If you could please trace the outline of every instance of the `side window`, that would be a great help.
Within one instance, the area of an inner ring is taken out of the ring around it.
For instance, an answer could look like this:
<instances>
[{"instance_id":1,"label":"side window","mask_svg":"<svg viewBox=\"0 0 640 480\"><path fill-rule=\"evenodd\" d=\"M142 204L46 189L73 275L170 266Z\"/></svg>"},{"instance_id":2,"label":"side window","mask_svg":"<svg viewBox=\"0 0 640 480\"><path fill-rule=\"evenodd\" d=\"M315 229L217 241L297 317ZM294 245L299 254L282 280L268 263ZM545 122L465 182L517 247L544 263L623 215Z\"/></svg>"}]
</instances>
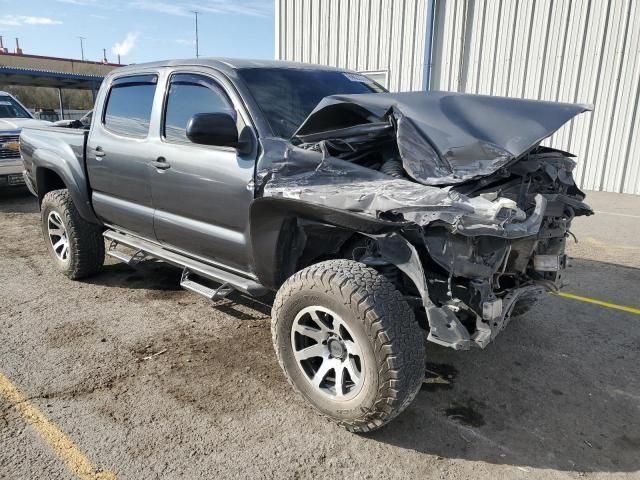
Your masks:
<instances>
[{"instance_id":1,"label":"side window","mask_svg":"<svg viewBox=\"0 0 640 480\"><path fill-rule=\"evenodd\" d=\"M203 76L191 74L176 74L171 77L166 103L163 130L163 135L168 141L183 142L188 142L186 135L186 127L189 120L195 113L213 113L226 112L236 118L236 113L231 102L223 90L215 81Z\"/></svg>"},{"instance_id":2,"label":"side window","mask_svg":"<svg viewBox=\"0 0 640 480\"><path fill-rule=\"evenodd\" d=\"M153 75L140 75L142 76L125 77L115 80L112 85L107 102L103 119L105 128L116 133L142 138L147 136L157 81L157 76Z\"/></svg>"}]
</instances>

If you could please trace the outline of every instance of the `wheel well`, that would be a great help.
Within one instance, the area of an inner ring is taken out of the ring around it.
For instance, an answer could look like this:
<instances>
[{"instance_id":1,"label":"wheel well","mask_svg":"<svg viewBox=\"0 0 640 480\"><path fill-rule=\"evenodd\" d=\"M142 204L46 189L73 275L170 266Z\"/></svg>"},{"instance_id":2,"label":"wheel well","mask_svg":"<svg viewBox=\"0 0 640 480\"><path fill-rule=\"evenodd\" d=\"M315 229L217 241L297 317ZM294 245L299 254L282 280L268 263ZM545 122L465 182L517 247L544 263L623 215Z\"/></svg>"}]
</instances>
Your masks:
<instances>
[{"instance_id":1,"label":"wheel well","mask_svg":"<svg viewBox=\"0 0 640 480\"><path fill-rule=\"evenodd\" d=\"M325 261L342 259L347 260L356 260L356 251L360 248L365 249L368 238L360 233L329 225L312 221L306 221L299 219L295 219L297 230L296 234L292 236L289 245L283 246L288 251L298 253L296 260L285 267L290 271L285 271L282 280L283 281L294 273L312 265ZM296 248L291 249L292 244L296 244ZM293 257L290 252L289 257Z\"/></svg>"},{"instance_id":2,"label":"wheel well","mask_svg":"<svg viewBox=\"0 0 640 480\"><path fill-rule=\"evenodd\" d=\"M328 260L347 260L362 261L370 267L376 270L394 284L397 289L403 294L414 310L421 327L425 328L426 322L426 313L420 297L420 293L414 281L410 278L396 265L390 262L374 262L370 263L365 260L370 242L376 242L370 237L357 231L351 231L313 222L305 224L304 233L300 241L295 247L291 244L287 245L286 250L289 254L285 258L293 259L292 253L297 252L298 256L289 265L284 264L287 269L283 277L283 282L291 275L307 267Z\"/></svg>"},{"instance_id":3,"label":"wheel well","mask_svg":"<svg viewBox=\"0 0 640 480\"><path fill-rule=\"evenodd\" d=\"M372 261L366 261L370 251L369 246L377 241L369 236L360 232L352 231L314 222L307 222L303 229L304 234L298 236L300 242L293 249L291 244L287 246L287 251L291 253L296 252L300 254L293 263L288 264L290 270L283 280L287 277L309 266L328 260L348 260L361 261L387 278L404 297L414 311L416 319L423 330L429 329L427 316L418 286L400 267L391 261L385 261L379 258ZM298 227L302 226L298 220ZM310 225L316 227L310 229ZM289 258L295 256L290 254Z\"/></svg>"},{"instance_id":4,"label":"wheel well","mask_svg":"<svg viewBox=\"0 0 640 480\"><path fill-rule=\"evenodd\" d=\"M61 177L55 172L47 168L38 168L36 172L36 185L39 202L41 203L43 198L48 192L59 189L65 189L67 187Z\"/></svg>"},{"instance_id":5,"label":"wheel well","mask_svg":"<svg viewBox=\"0 0 640 480\"><path fill-rule=\"evenodd\" d=\"M278 288L291 275L305 266L322 261L321 257L339 258L337 253L344 242L356 232L371 234L380 234L399 229L396 222L364 217L356 213L294 199L274 197L261 197L252 201L250 209L250 224L252 255L252 260L256 274L262 284L271 288Z\"/></svg>"}]
</instances>

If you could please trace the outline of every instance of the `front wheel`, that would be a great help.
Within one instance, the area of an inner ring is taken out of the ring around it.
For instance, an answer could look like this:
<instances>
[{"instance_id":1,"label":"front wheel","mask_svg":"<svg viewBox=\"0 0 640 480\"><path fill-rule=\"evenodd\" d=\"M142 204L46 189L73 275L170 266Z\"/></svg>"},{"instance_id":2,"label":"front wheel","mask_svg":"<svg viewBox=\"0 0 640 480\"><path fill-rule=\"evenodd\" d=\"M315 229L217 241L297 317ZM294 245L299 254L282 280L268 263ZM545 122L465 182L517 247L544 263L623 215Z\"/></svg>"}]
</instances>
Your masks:
<instances>
[{"instance_id":1,"label":"front wheel","mask_svg":"<svg viewBox=\"0 0 640 480\"><path fill-rule=\"evenodd\" d=\"M390 421L409 405L419 390L424 376L425 354L424 337L411 309L400 293L390 281L375 270L355 261L343 260L332 260L313 265L293 275L278 291L272 311L272 337L277 356L286 376L296 391L317 410L352 432L365 432L377 429Z\"/></svg>"},{"instance_id":2,"label":"front wheel","mask_svg":"<svg viewBox=\"0 0 640 480\"><path fill-rule=\"evenodd\" d=\"M56 265L61 272L70 278L75 280L95 274L102 268L105 254L104 241L100 226L88 222L81 217L66 189L49 191L43 198L41 208L41 220L43 233L47 247Z\"/></svg>"}]
</instances>

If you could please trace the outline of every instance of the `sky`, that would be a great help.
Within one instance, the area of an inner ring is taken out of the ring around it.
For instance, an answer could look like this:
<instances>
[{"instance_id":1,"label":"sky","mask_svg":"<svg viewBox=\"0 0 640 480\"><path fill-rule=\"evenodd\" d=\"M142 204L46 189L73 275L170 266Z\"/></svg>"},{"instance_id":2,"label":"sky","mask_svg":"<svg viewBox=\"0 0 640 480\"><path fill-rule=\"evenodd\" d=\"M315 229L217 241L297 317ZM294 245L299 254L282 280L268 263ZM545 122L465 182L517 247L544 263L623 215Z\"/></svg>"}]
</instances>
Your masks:
<instances>
[{"instance_id":1,"label":"sky","mask_svg":"<svg viewBox=\"0 0 640 480\"><path fill-rule=\"evenodd\" d=\"M87 60L102 61L102 48L107 49L107 59L114 63L119 52L123 63L137 63L172 58L195 58L195 24L193 10L200 11L198 18L200 55L248 58L274 58L274 0L268 0L21 0L0 0L0 33L3 37L5 46L13 53L15 46L15 37L19 37L22 53L69 58L81 58L79 35L84 37L84 55Z\"/></svg>"}]
</instances>

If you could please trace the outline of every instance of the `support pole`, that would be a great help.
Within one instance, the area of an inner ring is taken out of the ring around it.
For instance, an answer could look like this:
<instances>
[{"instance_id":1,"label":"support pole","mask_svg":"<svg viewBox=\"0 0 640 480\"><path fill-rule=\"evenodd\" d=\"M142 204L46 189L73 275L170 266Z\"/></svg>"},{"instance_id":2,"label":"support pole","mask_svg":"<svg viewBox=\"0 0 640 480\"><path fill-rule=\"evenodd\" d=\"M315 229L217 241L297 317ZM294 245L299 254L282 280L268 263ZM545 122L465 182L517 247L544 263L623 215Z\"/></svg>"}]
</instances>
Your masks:
<instances>
[{"instance_id":1,"label":"support pole","mask_svg":"<svg viewBox=\"0 0 640 480\"><path fill-rule=\"evenodd\" d=\"M196 11L195 14L195 29L196 49L196 58L199 58L199 43L198 24L198 13L200 13Z\"/></svg>"},{"instance_id":2,"label":"support pole","mask_svg":"<svg viewBox=\"0 0 640 480\"><path fill-rule=\"evenodd\" d=\"M65 119L64 118L64 106L62 90L61 88L58 88L59 104L61 120Z\"/></svg>"},{"instance_id":3,"label":"support pole","mask_svg":"<svg viewBox=\"0 0 640 480\"><path fill-rule=\"evenodd\" d=\"M468 0L464 6L464 28L461 40L462 42L463 56L458 83L457 92L467 92L470 61L470 55L474 21L475 9L475 0Z\"/></svg>"},{"instance_id":4,"label":"support pole","mask_svg":"<svg viewBox=\"0 0 640 480\"><path fill-rule=\"evenodd\" d=\"M435 7L435 0L427 0L426 5L426 21L425 36L423 58L423 67L422 90L426 91L430 90L432 56L434 29Z\"/></svg>"},{"instance_id":5,"label":"support pole","mask_svg":"<svg viewBox=\"0 0 640 480\"><path fill-rule=\"evenodd\" d=\"M195 17L195 40L196 54L196 58L199 58L199 46L198 25L198 15L200 12L193 10L192 13L194 13Z\"/></svg>"}]
</instances>

